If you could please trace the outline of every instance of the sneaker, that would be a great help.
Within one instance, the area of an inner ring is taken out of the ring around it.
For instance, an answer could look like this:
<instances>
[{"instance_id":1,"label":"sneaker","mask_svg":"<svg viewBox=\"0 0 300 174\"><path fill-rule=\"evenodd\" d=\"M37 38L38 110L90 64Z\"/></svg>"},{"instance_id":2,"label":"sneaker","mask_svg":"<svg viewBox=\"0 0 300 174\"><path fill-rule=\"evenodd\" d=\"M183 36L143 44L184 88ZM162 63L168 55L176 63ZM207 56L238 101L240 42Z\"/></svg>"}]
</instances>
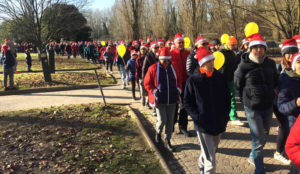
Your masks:
<instances>
[{"instance_id":1,"label":"sneaker","mask_svg":"<svg viewBox=\"0 0 300 174\"><path fill-rule=\"evenodd\" d=\"M248 158L248 162L252 165L255 166L254 160L252 158Z\"/></svg>"},{"instance_id":2,"label":"sneaker","mask_svg":"<svg viewBox=\"0 0 300 174\"><path fill-rule=\"evenodd\" d=\"M165 140L165 144L164 144L167 149L171 152L175 151L174 150L173 146L171 145L170 140Z\"/></svg>"},{"instance_id":3,"label":"sneaker","mask_svg":"<svg viewBox=\"0 0 300 174\"><path fill-rule=\"evenodd\" d=\"M274 155L274 159L276 159L286 165L290 165L291 161L286 158L278 152L275 152Z\"/></svg>"},{"instance_id":4,"label":"sneaker","mask_svg":"<svg viewBox=\"0 0 300 174\"><path fill-rule=\"evenodd\" d=\"M238 126L243 126L245 124L239 120L234 120L230 122L232 123L230 124Z\"/></svg>"},{"instance_id":5,"label":"sneaker","mask_svg":"<svg viewBox=\"0 0 300 174\"><path fill-rule=\"evenodd\" d=\"M189 132L185 129L179 129L179 134L183 134L187 137L191 137L190 136Z\"/></svg>"},{"instance_id":6,"label":"sneaker","mask_svg":"<svg viewBox=\"0 0 300 174\"><path fill-rule=\"evenodd\" d=\"M155 136L155 141L157 144L161 143L161 134L156 133Z\"/></svg>"},{"instance_id":7,"label":"sneaker","mask_svg":"<svg viewBox=\"0 0 300 174\"><path fill-rule=\"evenodd\" d=\"M198 170L200 171L200 174L204 174L204 167L202 167L198 166Z\"/></svg>"},{"instance_id":8,"label":"sneaker","mask_svg":"<svg viewBox=\"0 0 300 174\"><path fill-rule=\"evenodd\" d=\"M157 116L156 110L155 109L152 113L153 116Z\"/></svg>"}]
</instances>

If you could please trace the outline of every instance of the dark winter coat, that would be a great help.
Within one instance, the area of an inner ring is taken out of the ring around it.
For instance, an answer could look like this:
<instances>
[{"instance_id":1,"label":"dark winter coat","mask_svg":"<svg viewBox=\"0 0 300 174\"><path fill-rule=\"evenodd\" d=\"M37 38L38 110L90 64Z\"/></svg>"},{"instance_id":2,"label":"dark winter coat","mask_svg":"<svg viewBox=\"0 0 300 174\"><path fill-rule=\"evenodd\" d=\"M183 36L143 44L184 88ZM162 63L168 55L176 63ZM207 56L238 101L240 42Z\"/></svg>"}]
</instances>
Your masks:
<instances>
[{"instance_id":1,"label":"dark winter coat","mask_svg":"<svg viewBox=\"0 0 300 174\"><path fill-rule=\"evenodd\" d=\"M278 80L278 76L276 68L275 62L267 57L262 64L258 64L249 59L249 53L243 54L241 62L238 67L234 74L234 84L236 89L238 93L242 99L244 105L251 109L256 110L263 110L271 107L273 103L275 92L274 94L274 89L276 88Z\"/></svg>"},{"instance_id":2,"label":"dark winter coat","mask_svg":"<svg viewBox=\"0 0 300 174\"><path fill-rule=\"evenodd\" d=\"M224 54L225 60L225 62L221 69L218 70L225 76L225 77L227 81L228 82L232 82L234 78L234 73L237 67L236 60L236 56L234 52L230 50L224 49L223 49L220 51Z\"/></svg>"},{"instance_id":3,"label":"dark winter coat","mask_svg":"<svg viewBox=\"0 0 300 174\"><path fill-rule=\"evenodd\" d=\"M184 99L183 101L184 107L188 113L192 118L194 122L195 130L212 135L217 135L225 131L229 119L230 107L230 95L228 86L227 82L222 74L216 70L215 70L212 76L209 78L204 74L199 73L201 72L195 73L187 79L184 95Z\"/></svg>"},{"instance_id":4,"label":"dark winter coat","mask_svg":"<svg viewBox=\"0 0 300 174\"><path fill-rule=\"evenodd\" d=\"M106 62L113 62L113 60L114 56L112 52L109 52L105 51L103 55L103 57L104 57Z\"/></svg>"},{"instance_id":5,"label":"dark winter coat","mask_svg":"<svg viewBox=\"0 0 300 174\"><path fill-rule=\"evenodd\" d=\"M14 66L15 64L15 60L13 55L10 50L7 50L6 52L6 56L4 55L4 51L2 51L1 56L1 64L2 64L4 68L10 68Z\"/></svg>"},{"instance_id":6,"label":"dark winter coat","mask_svg":"<svg viewBox=\"0 0 300 174\"><path fill-rule=\"evenodd\" d=\"M280 76L280 85L278 99L278 107L280 112L287 116L289 123L289 127L291 128L295 122L297 118L297 117L300 113L300 107L297 106L296 102L298 97L300 97L300 76L298 75L294 72L285 70Z\"/></svg>"},{"instance_id":7,"label":"dark winter coat","mask_svg":"<svg viewBox=\"0 0 300 174\"><path fill-rule=\"evenodd\" d=\"M126 50L126 52L124 56L123 55L123 59L119 54L116 59L117 66L123 66L127 65L127 63L131 56L130 55L130 51L128 50Z\"/></svg>"},{"instance_id":8,"label":"dark winter coat","mask_svg":"<svg viewBox=\"0 0 300 174\"><path fill-rule=\"evenodd\" d=\"M146 54L142 69L142 79L144 79L148 70L149 67L158 61L158 60L155 56L155 54L151 51L150 51Z\"/></svg>"},{"instance_id":9,"label":"dark winter coat","mask_svg":"<svg viewBox=\"0 0 300 174\"><path fill-rule=\"evenodd\" d=\"M136 59L131 58L127 63L127 69L129 72L129 79L135 79L136 67Z\"/></svg>"},{"instance_id":10,"label":"dark winter coat","mask_svg":"<svg viewBox=\"0 0 300 174\"><path fill-rule=\"evenodd\" d=\"M198 58L195 58L196 53L196 49L192 51L187 58L186 66L187 72L189 76L193 75L194 72L197 67L198 69L199 65L197 59Z\"/></svg>"},{"instance_id":11,"label":"dark winter coat","mask_svg":"<svg viewBox=\"0 0 300 174\"><path fill-rule=\"evenodd\" d=\"M32 59L30 53L31 52L26 52L25 55L26 53L25 60L26 58L26 62L28 66L32 66Z\"/></svg>"}]
</instances>

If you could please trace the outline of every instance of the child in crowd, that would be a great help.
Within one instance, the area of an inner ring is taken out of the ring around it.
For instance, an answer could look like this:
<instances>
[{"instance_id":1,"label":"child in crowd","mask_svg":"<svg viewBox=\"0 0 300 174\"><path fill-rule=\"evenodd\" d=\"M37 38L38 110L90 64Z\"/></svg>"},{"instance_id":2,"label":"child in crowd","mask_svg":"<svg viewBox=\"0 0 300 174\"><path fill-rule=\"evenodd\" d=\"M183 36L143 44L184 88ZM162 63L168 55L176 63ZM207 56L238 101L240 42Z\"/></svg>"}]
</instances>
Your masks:
<instances>
[{"instance_id":1,"label":"child in crowd","mask_svg":"<svg viewBox=\"0 0 300 174\"><path fill-rule=\"evenodd\" d=\"M27 49L25 54L27 55L25 57L28 69L28 73L29 72L33 71L31 69L32 63L32 59L30 54L30 50L28 49Z\"/></svg>"},{"instance_id":2,"label":"child in crowd","mask_svg":"<svg viewBox=\"0 0 300 174\"><path fill-rule=\"evenodd\" d=\"M132 94L133 100L136 100L135 91L135 85L136 81L135 77L136 71L136 60L138 56L138 53L134 50L132 50L131 53L131 57L129 61L127 63L127 69L129 72L129 78L131 82L132 88Z\"/></svg>"}]
</instances>

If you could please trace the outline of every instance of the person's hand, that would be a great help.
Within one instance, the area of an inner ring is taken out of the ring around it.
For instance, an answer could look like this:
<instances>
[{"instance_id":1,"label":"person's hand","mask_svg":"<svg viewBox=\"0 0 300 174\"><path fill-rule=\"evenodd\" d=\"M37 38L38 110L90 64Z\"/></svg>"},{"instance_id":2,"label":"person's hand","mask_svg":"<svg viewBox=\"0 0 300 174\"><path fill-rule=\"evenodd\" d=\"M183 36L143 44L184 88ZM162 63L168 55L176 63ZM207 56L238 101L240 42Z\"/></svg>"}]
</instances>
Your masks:
<instances>
[{"instance_id":1,"label":"person's hand","mask_svg":"<svg viewBox=\"0 0 300 174\"><path fill-rule=\"evenodd\" d=\"M300 97L298 97L296 101L297 106L300 107Z\"/></svg>"}]
</instances>

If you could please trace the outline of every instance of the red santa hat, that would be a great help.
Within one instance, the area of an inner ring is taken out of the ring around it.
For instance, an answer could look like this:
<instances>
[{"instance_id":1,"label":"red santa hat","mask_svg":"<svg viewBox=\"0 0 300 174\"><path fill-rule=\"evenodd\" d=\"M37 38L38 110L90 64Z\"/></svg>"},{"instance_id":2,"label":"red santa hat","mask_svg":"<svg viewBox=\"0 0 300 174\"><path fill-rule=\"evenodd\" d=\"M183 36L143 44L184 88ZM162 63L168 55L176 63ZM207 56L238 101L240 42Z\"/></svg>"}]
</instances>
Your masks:
<instances>
[{"instance_id":1,"label":"red santa hat","mask_svg":"<svg viewBox=\"0 0 300 174\"><path fill-rule=\"evenodd\" d=\"M212 52L206 48L204 47L199 47L196 52L196 56L199 64L199 66L201 66L206 62L210 60L214 60L215 58Z\"/></svg>"},{"instance_id":2,"label":"red santa hat","mask_svg":"<svg viewBox=\"0 0 300 174\"><path fill-rule=\"evenodd\" d=\"M209 43L209 48L213 49L214 47L215 46L211 43Z\"/></svg>"},{"instance_id":3,"label":"red santa hat","mask_svg":"<svg viewBox=\"0 0 300 174\"><path fill-rule=\"evenodd\" d=\"M169 40L165 43L170 44L168 43L173 44L173 41Z\"/></svg>"},{"instance_id":4,"label":"red santa hat","mask_svg":"<svg viewBox=\"0 0 300 174\"><path fill-rule=\"evenodd\" d=\"M135 39L132 43L133 47L135 45L138 45L138 41L136 40Z\"/></svg>"},{"instance_id":5,"label":"red santa hat","mask_svg":"<svg viewBox=\"0 0 300 174\"><path fill-rule=\"evenodd\" d=\"M164 47L160 49L159 52L159 59L162 60L170 60L172 58L170 53L170 49L168 47Z\"/></svg>"},{"instance_id":6,"label":"red santa hat","mask_svg":"<svg viewBox=\"0 0 300 174\"><path fill-rule=\"evenodd\" d=\"M242 45L244 45L250 42L247 38L246 38L242 40Z\"/></svg>"},{"instance_id":7,"label":"red santa hat","mask_svg":"<svg viewBox=\"0 0 300 174\"><path fill-rule=\"evenodd\" d=\"M156 42L159 44L165 44L165 41L162 39L160 39Z\"/></svg>"},{"instance_id":8,"label":"red santa hat","mask_svg":"<svg viewBox=\"0 0 300 174\"><path fill-rule=\"evenodd\" d=\"M298 52L298 49L296 41L293 39L287 39L280 45L281 49L282 55L289 53L293 54Z\"/></svg>"},{"instance_id":9,"label":"red santa hat","mask_svg":"<svg viewBox=\"0 0 300 174\"><path fill-rule=\"evenodd\" d=\"M300 43L300 35L296 35L292 38L297 42L295 43Z\"/></svg>"},{"instance_id":10,"label":"red santa hat","mask_svg":"<svg viewBox=\"0 0 300 174\"><path fill-rule=\"evenodd\" d=\"M198 45L200 42L205 41L207 41L205 40L207 39L202 36L198 36L196 40L195 45Z\"/></svg>"},{"instance_id":11,"label":"red santa hat","mask_svg":"<svg viewBox=\"0 0 300 174\"><path fill-rule=\"evenodd\" d=\"M300 58L300 53L296 53L296 55L295 53L291 60L291 66L293 71L295 71L295 65L296 61Z\"/></svg>"},{"instance_id":12,"label":"red santa hat","mask_svg":"<svg viewBox=\"0 0 300 174\"><path fill-rule=\"evenodd\" d=\"M251 48L253 46L257 45L261 45L265 46L266 49L267 47L267 46L266 42L259 33L257 33L252 35L247 39L250 39L250 42L249 47Z\"/></svg>"},{"instance_id":13,"label":"red santa hat","mask_svg":"<svg viewBox=\"0 0 300 174\"><path fill-rule=\"evenodd\" d=\"M5 43L9 41L9 39L7 38L5 38Z\"/></svg>"},{"instance_id":14,"label":"red santa hat","mask_svg":"<svg viewBox=\"0 0 300 174\"><path fill-rule=\"evenodd\" d=\"M143 44L140 49L144 49L144 48L148 49L148 44Z\"/></svg>"},{"instance_id":15,"label":"red santa hat","mask_svg":"<svg viewBox=\"0 0 300 174\"><path fill-rule=\"evenodd\" d=\"M138 55L138 52L134 51L136 50L131 50L131 56L136 55Z\"/></svg>"},{"instance_id":16,"label":"red santa hat","mask_svg":"<svg viewBox=\"0 0 300 174\"><path fill-rule=\"evenodd\" d=\"M150 47L151 48L156 47L154 46L158 46L159 45L155 42L151 42Z\"/></svg>"},{"instance_id":17,"label":"red santa hat","mask_svg":"<svg viewBox=\"0 0 300 174\"><path fill-rule=\"evenodd\" d=\"M177 40L183 40L184 39L180 33L179 32L175 35L174 40L175 43Z\"/></svg>"}]
</instances>

